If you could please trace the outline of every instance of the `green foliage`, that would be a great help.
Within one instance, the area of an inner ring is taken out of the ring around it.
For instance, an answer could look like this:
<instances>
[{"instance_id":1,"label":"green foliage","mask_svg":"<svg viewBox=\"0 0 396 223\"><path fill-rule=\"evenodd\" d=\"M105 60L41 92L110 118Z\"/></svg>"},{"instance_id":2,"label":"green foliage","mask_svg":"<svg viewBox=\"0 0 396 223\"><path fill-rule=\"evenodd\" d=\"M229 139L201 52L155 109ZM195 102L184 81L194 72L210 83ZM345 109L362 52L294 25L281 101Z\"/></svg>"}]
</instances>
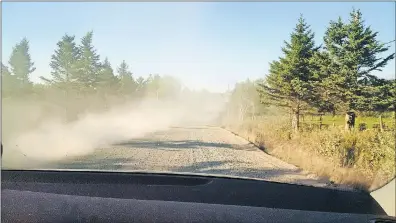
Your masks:
<instances>
[{"instance_id":1,"label":"green foliage","mask_svg":"<svg viewBox=\"0 0 396 223\"><path fill-rule=\"evenodd\" d=\"M378 116L380 115L374 116L363 116L363 114L358 114L355 125L358 127L362 123L366 124L367 128L373 128L374 125L379 125L379 120ZM333 124L336 126L343 126L345 117L343 116L338 115L334 116L324 115L321 122L322 124L332 126ZM314 116L306 115L302 121L303 124L308 124L306 125L315 124L319 125L320 121L320 120L319 116ZM390 128L394 128L394 124L395 120L388 115L389 117L383 119L384 125Z\"/></svg>"},{"instance_id":2,"label":"green foliage","mask_svg":"<svg viewBox=\"0 0 396 223\"><path fill-rule=\"evenodd\" d=\"M147 89L147 85L148 79L144 79L143 77L138 77L140 78L137 78L136 82L137 86L136 93L137 93L137 97L142 97L144 96Z\"/></svg>"},{"instance_id":3,"label":"green foliage","mask_svg":"<svg viewBox=\"0 0 396 223\"><path fill-rule=\"evenodd\" d=\"M99 72L98 77L97 85L101 92L102 91L112 91L118 88L119 84L120 84L119 80L115 75L110 63L107 56L101 65L101 68Z\"/></svg>"},{"instance_id":4,"label":"green foliage","mask_svg":"<svg viewBox=\"0 0 396 223\"><path fill-rule=\"evenodd\" d=\"M14 46L10 57L9 61L11 72L15 77L17 86L16 87L20 93L23 91L28 91L31 87L31 83L29 75L35 70L34 64L31 59L29 51L29 43L27 39L23 38L19 43Z\"/></svg>"},{"instance_id":5,"label":"green foliage","mask_svg":"<svg viewBox=\"0 0 396 223\"><path fill-rule=\"evenodd\" d=\"M70 36L66 34L62 38L57 44L57 48L51 58L50 66L52 70L51 75L51 79L48 79L42 76L41 75L41 79L48 83L50 83L62 89L66 89L71 87L71 84L76 82L78 77L78 72L79 50L74 41L75 37L74 36Z\"/></svg>"},{"instance_id":6,"label":"green foliage","mask_svg":"<svg viewBox=\"0 0 396 223\"><path fill-rule=\"evenodd\" d=\"M119 79L120 79L120 90L123 95L130 95L136 92L137 86L137 85L132 75L132 73L129 69L129 68L128 64L127 64L124 59L120 65L117 70Z\"/></svg>"},{"instance_id":7,"label":"green foliage","mask_svg":"<svg viewBox=\"0 0 396 223\"><path fill-rule=\"evenodd\" d=\"M14 47L9 61L12 73L3 63L1 68L3 99L8 97L12 100L36 100L36 102L52 108L48 110L56 108L56 112L67 122L76 120L80 114L90 111L96 112L109 109L112 104L117 104L142 99L151 95L155 95L159 98L171 97L178 96L181 86L178 80L169 76L151 75L147 78L140 77L136 80L134 79L127 63L124 60L117 69L118 76L116 75L107 57L102 62L93 44L93 32L91 31L81 38L81 44L76 44L74 36L66 34L59 40L50 62L51 72L49 76L40 76L44 84L31 83L29 79L29 74L34 71L34 64L30 59L28 41L24 39Z\"/></svg>"},{"instance_id":8,"label":"green foliage","mask_svg":"<svg viewBox=\"0 0 396 223\"><path fill-rule=\"evenodd\" d=\"M372 188L387 182L395 176L395 141L394 137L395 131L381 132L369 130L365 131L342 131L342 128L332 127L328 129L320 131L303 132L295 136L290 137L292 133L288 120L283 116L278 116L271 119L267 117L252 121L246 121L237 127L231 126L232 130L249 139L257 145L263 146L269 154L277 156L286 161L296 165L303 169L322 177L326 177L335 182L341 184L347 184L366 189Z\"/></svg>"},{"instance_id":9,"label":"green foliage","mask_svg":"<svg viewBox=\"0 0 396 223\"><path fill-rule=\"evenodd\" d=\"M394 84L395 80L386 80L373 77L372 79L373 81L368 85L362 86L362 91L360 92L360 96L357 101L359 102L356 104L360 106L356 107L361 111L375 111L381 113L394 110L396 101L396 95L394 89Z\"/></svg>"},{"instance_id":10,"label":"green foliage","mask_svg":"<svg viewBox=\"0 0 396 223\"><path fill-rule=\"evenodd\" d=\"M4 98L9 96L13 94L17 85L17 81L16 77L9 72L8 67L6 67L2 62L1 64L1 81L2 85L1 87L2 93L2 97Z\"/></svg>"},{"instance_id":11,"label":"green foliage","mask_svg":"<svg viewBox=\"0 0 396 223\"><path fill-rule=\"evenodd\" d=\"M368 173L370 177L374 177L379 171L384 172L390 177L395 174L394 169L391 168L394 166L394 152L395 140L391 138L394 132L388 132L382 133L375 131L366 131L360 132L356 131L350 132L343 132L336 129L331 129L326 131L322 131L312 132L303 136L300 140L308 140L310 138L318 143L312 149L322 156L337 162L335 164L341 167L343 166L354 167L364 172Z\"/></svg>"},{"instance_id":12,"label":"green foliage","mask_svg":"<svg viewBox=\"0 0 396 223\"><path fill-rule=\"evenodd\" d=\"M301 16L291 36L290 44L285 41L285 45L282 49L284 56L277 61L273 61L270 65L270 71L263 84L261 84L259 89L262 94L264 100L269 99L268 103L290 108L295 112L297 112L312 101L313 91L313 82L317 79L313 76L311 61L312 58L319 49L315 46L314 37L314 33L311 32L310 27Z\"/></svg>"},{"instance_id":13,"label":"green foliage","mask_svg":"<svg viewBox=\"0 0 396 223\"><path fill-rule=\"evenodd\" d=\"M333 62L330 58L330 54L327 52L322 50L315 53L311 60L311 64L313 67L312 72L317 81L315 81L313 86L315 90L312 92L314 95L313 99L315 99L310 102L313 108L311 112L326 112L335 114L338 111L344 109L339 96L340 92L340 87L336 84L339 82L340 78L333 66L332 67Z\"/></svg>"},{"instance_id":14,"label":"green foliage","mask_svg":"<svg viewBox=\"0 0 396 223\"><path fill-rule=\"evenodd\" d=\"M373 97L378 97L383 89L374 89L377 88L382 88L385 82L381 81L370 73L373 71L380 71L390 60L394 59L394 52L384 58L378 56L390 48L377 40L378 32L373 32L370 27L366 26L362 18L362 13L358 10L353 10L350 14L350 19L348 23L344 23L340 18L336 21L331 21L324 38L325 48L327 57L326 62L321 65L327 68L319 72L324 78L322 82L321 87L327 91L332 92L337 92L332 99L332 104L344 104L341 106L345 112L352 109L361 111L382 107L384 106L373 106Z\"/></svg>"},{"instance_id":15,"label":"green foliage","mask_svg":"<svg viewBox=\"0 0 396 223\"><path fill-rule=\"evenodd\" d=\"M301 131L293 133L290 123L290 119L287 115L269 116L264 113L255 120L244 120L238 123L234 118L225 124L240 133L260 146L265 146L267 151L303 168L331 178L340 183L362 184L367 189L376 179L384 183L395 176L395 150L395 130L396 80L387 80L376 77L372 73L380 70L394 58L394 53L385 54L390 48L377 40L378 33L373 31L370 26L365 26L360 10L352 10L349 21L345 22L340 18L335 21L331 21L324 36L324 48L316 48L310 28L301 17L291 36L290 42L285 42L282 57L270 63L269 73L264 80L260 80L257 89L260 100L263 104L284 108L289 112L293 112L292 127L296 130L293 119L301 113L326 113L321 122L329 126L323 130L306 128ZM253 98L258 95L246 89L246 82L239 82L230 96L229 109L236 111L239 104L243 104L245 98ZM357 114L355 126L365 122L368 129L364 131L344 131L345 116L341 115L353 109ZM313 121L309 115L303 118L304 127L320 123L317 116ZM383 121L387 127L383 132L373 129L374 125L379 125L379 116L385 117ZM315 159L321 160L316 163Z\"/></svg>"},{"instance_id":16,"label":"green foliage","mask_svg":"<svg viewBox=\"0 0 396 223\"><path fill-rule=\"evenodd\" d=\"M380 79L370 73L374 71L380 71L390 60L394 59L394 52L382 58L381 55L388 51L389 47L377 40L378 32L372 31L371 27L365 25L360 10L352 10L349 21L345 23L340 17L337 21L331 21L324 37L324 48L316 47L313 40L314 36L301 16L291 36L290 43L286 42L282 50L284 55L277 60L270 63L269 73L263 82L259 84L258 89L263 103L270 104L289 109L294 114L292 124L295 130L299 127L298 115L302 109L313 113L318 112L335 113L343 113L347 111L375 111L381 113L394 110L396 101L395 86L395 81Z\"/></svg>"},{"instance_id":17,"label":"green foliage","mask_svg":"<svg viewBox=\"0 0 396 223\"><path fill-rule=\"evenodd\" d=\"M79 70L77 80L78 78L79 83L83 84L87 89L96 87L98 81L99 81L98 77L101 69L100 58L93 46L92 40L93 36L93 32L91 31L86 34L81 40L81 44L79 47L79 54L80 52L79 59L78 68Z\"/></svg>"},{"instance_id":18,"label":"green foliage","mask_svg":"<svg viewBox=\"0 0 396 223\"><path fill-rule=\"evenodd\" d=\"M395 158L395 145L394 132L389 132L381 133L373 131L366 131L359 133L351 133L355 135L357 152L357 158L355 163L356 167L364 169L370 169L375 175L379 172L383 172L390 177L395 175L394 169L395 163L394 156Z\"/></svg>"},{"instance_id":19,"label":"green foliage","mask_svg":"<svg viewBox=\"0 0 396 223\"><path fill-rule=\"evenodd\" d=\"M315 67L312 61L312 59L320 48L315 46L314 38L314 34L301 15L295 28L291 34L290 43L285 41L285 45L282 49L284 56L278 59L280 61L273 61L270 65L270 70L264 82L260 84L258 90L262 98L262 102L265 103L288 108L293 114L293 119L292 124L295 131L297 131L299 127L299 122L298 115L301 110L308 109L316 102L315 84L318 80L317 76L314 75Z\"/></svg>"}]
</instances>

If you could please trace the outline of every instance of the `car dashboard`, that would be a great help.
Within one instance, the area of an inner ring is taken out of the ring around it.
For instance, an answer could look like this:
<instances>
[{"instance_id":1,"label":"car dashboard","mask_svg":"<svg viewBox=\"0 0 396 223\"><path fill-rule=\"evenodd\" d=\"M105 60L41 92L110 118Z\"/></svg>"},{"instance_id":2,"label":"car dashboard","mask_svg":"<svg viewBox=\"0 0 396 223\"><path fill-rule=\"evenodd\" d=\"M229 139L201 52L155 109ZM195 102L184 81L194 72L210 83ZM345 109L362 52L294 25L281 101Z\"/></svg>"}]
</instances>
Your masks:
<instances>
[{"instance_id":1,"label":"car dashboard","mask_svg":"<svg viewBox=\"0 0 396 223\"><path fill-rule=\"evenodd\" d=\"M222 177L158 173L146 173L82 171L22 170L2 170L2 193L1 214L2 222L350 222L395 222L393 217L388 216L380 206L368 193L272 182L265 181Z\"/></svg>"}]
</instances>

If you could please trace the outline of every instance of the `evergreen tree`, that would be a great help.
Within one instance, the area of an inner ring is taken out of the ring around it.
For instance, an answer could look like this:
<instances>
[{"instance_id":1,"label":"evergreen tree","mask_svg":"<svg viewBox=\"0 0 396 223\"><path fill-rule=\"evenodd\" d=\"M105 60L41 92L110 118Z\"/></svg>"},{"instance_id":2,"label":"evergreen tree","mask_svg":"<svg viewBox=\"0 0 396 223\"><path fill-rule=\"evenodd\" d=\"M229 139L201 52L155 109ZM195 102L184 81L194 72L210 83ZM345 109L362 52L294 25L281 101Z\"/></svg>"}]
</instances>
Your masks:
<instances>
[{"instance_id":1,"label":"evergreen tree","mask_svg":"<svg viewBox=\"0 0 396 223\"><path fill-rule=\"evenodd\" d=\"M6 66L2 63L1 64L1 84L2 96L3 98L7 97L12 96L13 93L15 93L17 80L16 80L15 76L11 74Z\"/></svg>"},{"instance_id":2,"label":"evergreen tree","mask_svg":"<svg viewBox=\"0 0 396 223\"><path fill-rule=\"evenodd\" d=\"M101 97L102 103L106 109L109 105L108 102L108 97L110 94L114 95L117 93L118 87L118 79L114 74L114 72L109 61L107 57L106 57L104 61L102 63L101 68L98 75L98 79L96 85L98 95L102 96Z\"/></svg>"},{"instance_id":3,"label":"evergreen tree","mask_svg":"<svg viewBox=\"0 0 396 223\"><path fill-rule=\"evenodd\" d=\"M343 23L340 17L337 21L331 21L324 38L325 47L331 61L327 65L328 69L331 73L323 81L329 83L324 87L332 92L337 92L336 98L343 112L354 110L367 110L372 106L366 98L371 96L366 93L371 92L377 92L370 83L377 79L371 73L374 71L380 71L389 61L393 59L395 54L392 53L385 57L380 57L381 54L387 51L390 48L377 40L378 32L373 32L370 27L366 27L362 18L362 13L358 10L353 9L350 15L350 19L348 23Z\"/></svg>"},{"instance_id":4,"label":"evergreen tree","mask_svg":"<svg viewBox=\"0 0 396 223\"><path fill-rule=\"evenodd\" d=\"M44 78L46 77L41 76L41 79L47 82L53 84L59 88L64 89L71 88L72 83L76 82L78 77L78 72L79 52L75 42L75 36L70 36L66 34L62 38L57 44L57 48L51 58L50 66L52 70L50 79Z\"/></svg>"},{"instance_id":5,"label":"evergreen tree","mask_svg":"<svg viewBox=\"0 0 396 223\"><path fill-rule=\"evenodd\" d=\"M92 31L86 34L81 40L81 44L79 48L80 55L79 66L79 73L78 80L80 84L86 88L86 90L95 88L98 81L98 76L101 69L100 58L93 46L92 41L93 35Z\"/></svg>"},{"instance_id":6,"label":"evergreen tree","mask_svg":"<svg viewBox=\"0 0 396 223\"><path fill-rule=\"evenodd\" d=\"M147 85L147 80L146 80L142 77L138 77L140 78L137 78L136 82L137 88L136 90L139 97L143 97L146 91Z\"/></svg>"},{"instance_id":7,"label":"evergreen tree","mask_svg":"<svg viewBox=\"0 0 396 223\"><path fill-rule=\"evenodd\" d=\"M104 61L102 62L101 69L98 76L98 82L97 84L101 91L104 91L108 92L113 91L116 89L118 82L118 80L114 73L114 72L109 61L107 57L106 57Z\"/></svg>"},{"instance_id":8,"label":"evergreen tree","mask_svg":"<svg viewBox=\"0 0 396 223\"><path fill-rule=\"evenodd\" d=\"M384 112L391 111L395 111L396 97L395 86L396 80L389 80L373 77L370 83L364 86L364 90L361 94L357 99L357 105L363 107L357 107L358 110L365 111L374 111L379 114L380 131L383 131L383 127L382 116Z\"/></svg>"},{"instance_id":9,"label":"evergreen tree","mask_svg":"<svg viewBox=\"0 0 396 223\"><path fill-rule=\"evenodd\" d=\"M124 95L133 96L134 92L135 93L137 86L135 80L133 79L132 72L130 72L128 64L127 64L124 59L118 68L117 71L120 81L120 89L122 94Z\"/></svg>"},{"instance_id":10,"label":"evergreen tree","mask_svg":"<svg viewBox=\"0 0 396 223\"><path fill-rule=\"evenodd\" d=\"M129 71L129 67L127 63L126 63L124 59L117 69L117 74L118 72L119 77L121 80L124 79L128 79L132 78L132 72Z\"/></svg>"},{"instance_id":11,"label":"evergreen tree","mask_svg":"<svg viewBox=\"0 0 396 223\"><path fill-rule=\"evenodd\" d=\"M35 71L34 63L32 61L29 51L29 43L27 39L23 38L19 43L14 46L10 57L9 62L12 74L14 74L17 81L19 92L23 91L28 91L31 87L32 86L29 75L33 72Z\"/></svg>"},{"instance_id":12,"label":"evergreen tree","mask_svg":"<svg viewBox=\"0 0 396 223\"><path fill-rule=\"evenodd\" d=\"M315 53L311 60L312 69L314 78L318 81L314 81L314 87L312 104L312 111L315 112L326 113L326 112L330 113L334 116L338 110L343 110L341 101L339 98L340 91L337 85L339 78L337 74L337 70L333 70L332 61L330 58L329 53L325 51L319 51Z\"/></svg>"},{"instance_id":13,"label":"evergreen tree","mask_svg":"<svg viewBox=\"0 0 396 223\"><path fill-rule=\"evenodd\" d=\"M76 45L75 41L75 37L65 34L62 38L57 44L57 48L51 57L50 65L51 69L51 77L47 78L42 76L40 78L55 88L53 93L60 93L61 100L56 101L64 108L65 116L65 120L66 122L74 120L76 118L75 114L77 113L71 104L74 100L74 96L79 90L77 81L79 73L79 51Z\"/></svg>"},{"instance_id":14,"label":"evergreen tree","mask_svg":"<svg viewBox=\"0 0 396 223\"><path fill-rule=\"evenodd\" d=\"M263 102L275 105L289 108L293 115L292 124L293 129L297 131L299 127L299 116L301 110L308 108L308 105L314 101L314 85L317 80L313 74L313 67L311 62L312 58L319 48L315 46L314 37L314 33L312 32L302 16L300 16L298 23L291 35L290 43L285 41L285 45L282 49L284 56L275 61L270 64L270 71L264 82L260 84L258 89L262 96Z\"/></svg>"}]
</instances>

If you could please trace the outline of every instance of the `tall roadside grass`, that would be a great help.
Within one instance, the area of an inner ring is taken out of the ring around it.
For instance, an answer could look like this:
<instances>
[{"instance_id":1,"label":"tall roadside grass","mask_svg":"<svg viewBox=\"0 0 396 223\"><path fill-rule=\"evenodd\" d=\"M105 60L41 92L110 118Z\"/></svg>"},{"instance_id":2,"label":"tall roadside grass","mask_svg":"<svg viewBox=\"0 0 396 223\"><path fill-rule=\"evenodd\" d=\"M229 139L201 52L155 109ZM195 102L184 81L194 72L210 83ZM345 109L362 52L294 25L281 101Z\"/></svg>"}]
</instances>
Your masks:
<instances>
[{"instance_id":1,"label":"tall roadside grass","mask_svg":"<svg viewBox=\"0 0 396 223\"><path fill-rule=\"evenodd\" d=\"M268 153L297 166L302 169L328 179L334 183L353 187L359 189L370 191L383 185L395 176L395 131L394 127L391 131L381 132L371 129L363 131L346 131L341 127L332 127L322 130L307 130L296 133L292 133L289 121L284 118L277 117L267 118L261 117L254 120L247 120L240 123L226 124L223 126L254 143Z\"/></svg>"}]
</instances>

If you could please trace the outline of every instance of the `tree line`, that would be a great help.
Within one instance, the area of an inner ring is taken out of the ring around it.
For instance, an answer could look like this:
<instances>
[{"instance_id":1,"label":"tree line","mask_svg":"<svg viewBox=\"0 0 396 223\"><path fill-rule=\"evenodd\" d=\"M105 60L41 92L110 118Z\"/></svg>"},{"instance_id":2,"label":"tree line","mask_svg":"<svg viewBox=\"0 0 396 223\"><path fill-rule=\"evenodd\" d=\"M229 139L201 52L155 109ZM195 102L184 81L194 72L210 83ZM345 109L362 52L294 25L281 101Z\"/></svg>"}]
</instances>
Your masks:
<instances>
[{"instance_id":1,"label":"tree line","mask_svg":"<svg viewBox=\"0 0 396 223\"><path fill-rule=\"evenodd\" d=\"M348 21L343 21L341 17L329 23L321 45L317 45L314 40L314 34L305 20L301 15L288 41L284 42L282 49L283 54L276 60L271 62L268 74L263 80L242 82L236 85L231 97L234 110L239 110L240 120L247 114L257 114L263 110L263 105L269 105L286 108L292 116L292 127L297 131L300 125L299 117L302 112L315 112L337 114L343 114L351 112L360 112L375 111L381 113L395 110L396 81L376 77L372 72L379 71L394 59L395 53L385 54L389 49L388 45L377 40L378 33L365 24L360 10L352 10ZM1 62L2 86L2 97L24 97L45 92L57 92L59 96L56 101L69 101L75 98L93 96L100 98L106 108L110 97L116 97L131 100L149 96L157 99L174 97L180 94L181 84L175 79L169 76L150 75L146 78L140 77L136 78L131 71L129 65L123 60L114 71L108 59L100 56L93 45L93 31L86 33L81 39L78 45L75 36L65 34L58 42L50 62L51 73L48 77L40 76L44 84L33 83L30 76L36 69L29 52L29 41L25 38L14 46L7 66ZM64 108L69 105L60 103Z\"/></svg>"},{"instance_id":2,"label":"tree line","mask_svg":"<svg viewBox=\"0 0 396 223\"><path fill-rule=\"evenodd\" d=\"M255 85L262 104L286 108L292 116L292 128L297 132L300 125L299 117L302 112L314 112L336 114L349 114L357 112L375 111L381 113L395 110L396 96L396 80L383 79L373 75L373 71L382 71L381 69L394 59L395 53L385 54L389 49L388 43L382 43L377 39L378 33L365 24L360 10L352 9L348 21L343 21L341 17L334 21L330 21L323 38L323 44L317 45L314 40L314 34L301 14L288 42L284 40L283 53L277 60L271 62L268 75L262 80L255 81ZM348 122L347 128L353 127L354 123Z\"/></svg>"},{"instance_id":3,"label":"tree line","mask_svg":"<svg viewBox=\"0 0 396 223\"><path fill-rule=\"evenodd\" d=\"M68 103L76 98L86 98L94 96L100 98L105 106L110 97L124 98L126 100L131 100L146 97L150 97L156 99L171 98L179 95L182 87L178 80L170 76L164 76L150 74L147 78L140 77L136 78L131 71L129 66L124 59L114 71L107 57L102 60L92 43L93 37L93 32L89 31L81 39L80 44L77 44L75 36L65 34L57 43L55 51L51 56L50 67L52 72L47 76L39 76L43 83L33 83L31 80L31 74L36 70L35 65L29 51L29 42L25 37L14 46L8 62L9 66L1 63L2 85L2 98L12 98L14 97L25 98L29 95L38 95L48 93L57 92L59 96L56 100L67 109L68 104L61 101L68 101Z\"/></svg>"}]
</instances>

